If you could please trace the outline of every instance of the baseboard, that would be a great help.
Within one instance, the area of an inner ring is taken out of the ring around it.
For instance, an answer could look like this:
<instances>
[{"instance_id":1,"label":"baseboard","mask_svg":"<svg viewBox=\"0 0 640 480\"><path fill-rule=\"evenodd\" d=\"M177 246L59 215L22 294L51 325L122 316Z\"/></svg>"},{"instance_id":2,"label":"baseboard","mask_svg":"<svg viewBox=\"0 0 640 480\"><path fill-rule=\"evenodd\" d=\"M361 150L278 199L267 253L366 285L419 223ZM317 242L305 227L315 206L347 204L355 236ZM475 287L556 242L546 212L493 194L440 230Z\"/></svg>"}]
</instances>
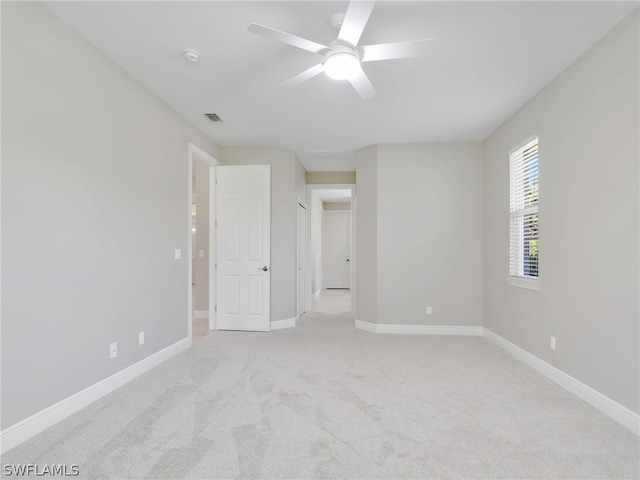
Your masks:
<instances>
[{"instance_id":1,"label":"baseboard","mask_svg":"<svg viewBox=\"0 0 640 480\"><path fill-rule=\"evenodd\" d=\"M640 416L627 408L562 371L496 334L486 328L483 328L483 336L487 339L513 356L570 392L610 417L636 434L640 436Z\"/></svg>"},{"instance_id":2,"label":"baseboard","mask_svg":"<svg viewBox=\"0 0 640 480\"><path fill-rule=\"evenodd\" d=\"M96 383L73 395L11 426L0 432L0 453L4 453L59 422L139 376L191 346L191 338L185 338L116 373L105 379Z\"/></svg>"},{"instance_id":3,"label":"baseboard","mask_svg":"<svg viewBox=\"0 0 640 480\"><path fill-rule=\"evenodd\" d=\"M376 328L377 324L375 324L368 322L355 319L355 327L356 329L366 331L372 333L377 333Z\"/></svg>"},{"instance_id":4,"label":"baseboard","mask_svg":"<svg viewBox=\"0 0 640 480\"><path fill-rule=\"evenodd\" d=\"M293 327L297 326L296 325L296 317L291 318L273 321L271 322L270 327L271 331L276 330Z\"/></svg>"},{"instance_id":5,"label":"baseboard","mask_svg":"<svg viewBox=\"0 0 640 480\"><path fill-rule=\"evenodd\" d=\"M194 318L201 319L208 319L209 317L209 311L195 310L194 313Z\"/></svg>"},{"instance_id":6,"label":"baseboard","mask_svg":"<svg viewBox=\"0 0 640 480\"><path fill-rule=\"evenodd\" d=\"M355 328L373 333L384 334L412 334L435 335L451 335L474 336L482 336L482 327L478 326L451 326L429 325L404 325L382 324L376 324L359 320L355 320Z\"/></svg>"}]
</instances>

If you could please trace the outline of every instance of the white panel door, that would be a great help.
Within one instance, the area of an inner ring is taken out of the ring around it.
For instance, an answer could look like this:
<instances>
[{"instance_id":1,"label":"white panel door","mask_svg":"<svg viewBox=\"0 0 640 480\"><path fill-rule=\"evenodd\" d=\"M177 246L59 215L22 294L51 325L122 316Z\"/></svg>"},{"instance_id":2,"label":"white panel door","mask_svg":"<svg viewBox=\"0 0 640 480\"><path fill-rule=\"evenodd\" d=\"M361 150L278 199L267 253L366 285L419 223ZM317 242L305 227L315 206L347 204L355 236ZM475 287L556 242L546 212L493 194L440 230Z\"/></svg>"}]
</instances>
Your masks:
<instances>
[{"instance_id":1,"label":"white panel door","mask_svg":"<svg viewBox=\"0 0 640 480\"><path fill-rule=\"evenodd\" d=\"M217 328L223 330L270 331L270 165L253 165L251 166L220 166L216 168L217 190Z\"/></svg>"},{"instance_id":2,"label":"white panel door","mask_svg":"<svg viewBox=\"0 0 640 480\"><path fill-rule=\"evenodd\" d=\"M306 210L302 205L298 204L297 207L297 317L301 316L305 311L305 297L306 291L305 287L306 279Z\"/></svg>"},{"instance_id":3,"label":"white panel door","mask_svg":"<svg viewBox=\"0 0 640 480\"><path fill-rule=\"evenodd\" d=\"M350 288L350 264L351 212L344 210L328 210L323 212L323 250L324 254L323 277L323 288Z\"/></svg>"}]
</instances>

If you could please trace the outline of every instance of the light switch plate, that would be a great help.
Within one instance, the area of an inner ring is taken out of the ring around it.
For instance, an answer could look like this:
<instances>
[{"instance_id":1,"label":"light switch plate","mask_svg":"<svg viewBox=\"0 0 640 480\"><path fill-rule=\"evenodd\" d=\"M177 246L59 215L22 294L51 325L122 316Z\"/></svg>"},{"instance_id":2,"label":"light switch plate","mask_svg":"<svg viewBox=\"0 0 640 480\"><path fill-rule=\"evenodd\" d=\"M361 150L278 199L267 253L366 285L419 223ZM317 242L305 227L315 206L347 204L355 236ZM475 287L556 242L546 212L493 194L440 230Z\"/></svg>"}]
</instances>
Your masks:
<instances>
[{"instance_id":1,"label":"light switch plate","mask_svg":"<svg viewBox=\"0 0 640 480\"><path fill-rule=\"evenodd\" d=\"M175 258L176 260L180 260L181 258L181 251L180 249L176 249L175 252Z\"/></svg>"}]
</instances>

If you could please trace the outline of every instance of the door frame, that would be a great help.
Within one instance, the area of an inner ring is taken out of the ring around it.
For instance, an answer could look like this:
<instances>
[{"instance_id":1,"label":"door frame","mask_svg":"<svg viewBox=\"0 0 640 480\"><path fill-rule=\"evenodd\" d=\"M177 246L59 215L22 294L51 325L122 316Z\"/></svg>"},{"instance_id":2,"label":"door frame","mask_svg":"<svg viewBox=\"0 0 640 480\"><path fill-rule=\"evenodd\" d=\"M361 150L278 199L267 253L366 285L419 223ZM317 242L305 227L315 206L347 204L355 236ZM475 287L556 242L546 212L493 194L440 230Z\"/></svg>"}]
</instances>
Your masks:
<instances>
[{"instance_id":1,"label":"door frame","mask_svg":"<svg viewBox=\"0 0 640 480\"><path fill-rule=\"evenodd\" d=\"M351 196L351 252L350 281L351 311L356 316L356 274L355 276L357 260L356 241L357 230L356 227L356 184L307 184L307 206L311 209L307 219L307 260L306 264L307 272L307 279L306 283L307 293L305 296L305 310L310 312L312 308L311 275L311 255L311 225L313 219L308 218L313 215L313 192L319 190L350 190Z\"/></svg>"},{"instance_id":2,"label":"door frame","mask_svg":"<svg viewBox=\"0 0 640 480\"><path fill-rule=\"evenodd\" d=\"M303 278L304 285L302 286L305 293L303 303L303 314L309 311L307 308L307 289L310 289L310 284L308 281L308 274L307 270L309 263L308 255L309 237L308 233L309 215L306 203L299 197L297 198L296 213L296 226L298 227L298 218L297 211L298 205L304 209L305 227L304 233L305 237L303 244L305 249L304 255L305 259L305 274ZM299 289L297 270L296 271L296 325L300 317L299 310L299 294L298 287ZM297 251L296 260L296 270L299 263L299 257ZM296 238L297 246L300 239ZM295 229L298 235L299 228Z\"/></svg>"},{"instance_id":3,"label":"door frame","mask_svg":"<svg viewBox=\"0 0 640 480\"><path fill-rule=\"evenodd\" d=\"M351 210L323 210L322 212L321 228L322 258L321 281L321 289L326 289L326 282L327 260L325 240L326 226L326 221L327 215L349 215L349 223L351 223ZM351 230L349 233L349 243L350 251L352 246L351 237ZM351 259L351 250L349 253L349 262ZM351 285L351 273L349 281Z\"/></svg>"},{"instance_id":4,"label":"door frame","mask_svg":"<svg viewBox=\"0 0 640 480\"><path fill-rule=\"evenodd\" d=\"M209 318L209 330L215 330L215 312L212 306L216 305L215 276L215 258L216 253L215 232L215 167L221 165L221 162L205 151L189 141L188 150L188 227L189 238L187 252L188 265L187 292L187 310L188 334L189 342L192 342L192 301L193 289L192 285L193 267L192 263L193 251L191 234L192 230L192 214L193 192L192 184L193 170L193 162L196 157L209 165L209 249L208 255L209 261L209 308L208 312Z\"/></svg>"}]
</instances>

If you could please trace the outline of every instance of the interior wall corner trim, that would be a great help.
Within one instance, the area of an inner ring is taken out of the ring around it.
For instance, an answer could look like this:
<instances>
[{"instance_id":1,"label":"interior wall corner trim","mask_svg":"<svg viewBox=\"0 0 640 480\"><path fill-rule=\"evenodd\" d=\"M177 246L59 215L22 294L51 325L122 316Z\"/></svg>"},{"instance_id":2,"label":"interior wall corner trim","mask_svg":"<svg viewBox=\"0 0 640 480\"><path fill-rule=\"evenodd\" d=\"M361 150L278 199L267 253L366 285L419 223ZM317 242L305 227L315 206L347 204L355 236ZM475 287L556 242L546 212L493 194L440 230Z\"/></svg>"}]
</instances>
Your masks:
<instances>
[{"instance_id":1,"label":"interior wall corner trim","mask_svg":"<svg viewBox=\"0 0 640 480\"><path fill-rule=\"evenodd\" d=\"M271 322L270 326L270 330L272 331L277 330L288 328L295 327L297 322L297 318L293 316L293 318L277 320Z\"/></svg>"},{"instance_id":2,"label":"interior wall corner trim","mask_svg":"<svg viewBox=\"0 0 640 480\"><path fill-rule=\"evenodd\" d=\"M422 335L446 335L469 336L482 336L482 326L459 326L437 325L408 325L378 324L357 320L355 320L355 328L357 329L379 334L399 334Z\"/></svg>"}]
</instances>

